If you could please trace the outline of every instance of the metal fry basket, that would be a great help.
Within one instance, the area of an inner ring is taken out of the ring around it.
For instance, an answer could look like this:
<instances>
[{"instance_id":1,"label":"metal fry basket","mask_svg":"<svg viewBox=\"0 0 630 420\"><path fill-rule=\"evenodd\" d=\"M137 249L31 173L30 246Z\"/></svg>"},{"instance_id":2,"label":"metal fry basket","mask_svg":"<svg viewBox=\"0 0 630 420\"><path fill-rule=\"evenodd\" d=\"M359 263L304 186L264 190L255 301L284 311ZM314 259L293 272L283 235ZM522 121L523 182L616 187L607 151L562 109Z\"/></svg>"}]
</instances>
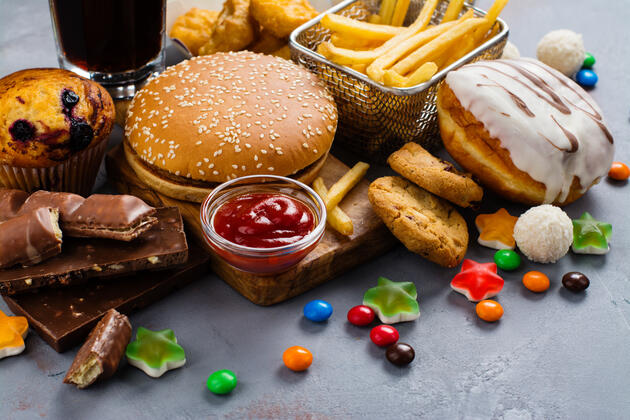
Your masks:
<instances>
[{"instance_id":1,"label":"metal fry basket","mask_svg":"<svg viewBox=\"0 0 630 420\"><path fill-rule=\"evenodd\" d=\"M409 141L417 142L426 148L433 149L441 143L437 121L436 100L437 88L448 72L470 62L500 57L507 40L509 28L503 20L497 19L499 30L495 36L460 59L440 71L425 83L407 88L387 87L350 68L333 63L316 52L318 45L330 38L330 32L321 26L320 21L325 13L337 13L360 20L366 20L369 14L378 12L382 0L345 0L297 29L289 36L292 60L303 65L320 77L336 100L339 113L339 122L336 141L372 161L383 162L393 152ZM421 10L424 0L412 0L404 23L405 27L413 22ZM448 4L448 0L441 0L432 17L431 24L439 24ZM471 8L476 16L483 17L486 13L466 2L462 14Z\"/></svg>"}]
</instances>

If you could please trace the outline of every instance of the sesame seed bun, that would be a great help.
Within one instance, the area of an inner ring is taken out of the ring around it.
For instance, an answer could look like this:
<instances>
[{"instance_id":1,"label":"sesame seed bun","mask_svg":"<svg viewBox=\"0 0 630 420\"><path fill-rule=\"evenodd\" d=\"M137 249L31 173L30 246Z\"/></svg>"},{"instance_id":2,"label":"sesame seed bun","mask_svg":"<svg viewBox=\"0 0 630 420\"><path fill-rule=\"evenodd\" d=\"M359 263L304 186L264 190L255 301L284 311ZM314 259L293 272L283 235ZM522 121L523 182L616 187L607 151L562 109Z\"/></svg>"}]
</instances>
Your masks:
<instances>
[{"instance_id":1,"label":"sesame seed bun","mask_svg":"<svg viewBox=\"0 0 630 420\"><path fill-rule=\"evenodd\" d=\"M337 125L337 111L334 101L317 77L303 68L284 59L244 51L235 53L220 53L191 59L170 67L140 90L130 105L125 128L125 153L130 164L140 178L157 190L171 197L193 201L202 201L209 192L220 183L245 175L270 174L296 177L308 182L314 178L323 164L334 137Z\"/></svg>"}]
</instances>

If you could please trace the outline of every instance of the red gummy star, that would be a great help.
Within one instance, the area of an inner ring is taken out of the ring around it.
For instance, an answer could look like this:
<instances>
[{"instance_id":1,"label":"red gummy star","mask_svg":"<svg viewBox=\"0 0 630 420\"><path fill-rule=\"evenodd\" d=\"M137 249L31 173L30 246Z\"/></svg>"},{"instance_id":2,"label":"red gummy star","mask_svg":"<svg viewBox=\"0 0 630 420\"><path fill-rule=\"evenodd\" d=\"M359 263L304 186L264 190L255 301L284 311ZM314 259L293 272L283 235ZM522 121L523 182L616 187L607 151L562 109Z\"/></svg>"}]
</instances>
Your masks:
<instances>
[{"instance_id":1,"label":"red gummy star","mask_svg":"<svg viewBox=\"0 0 630 420\"><path fill-rule=\"evenodd\" d=\"M469 259L464 259L461 270L451 281L452 289L464 295L472 302L477 302L497 295L503 289L504 281L497 273L497 265L494 263L478 263Z\"/></svg>"}]
</instances>

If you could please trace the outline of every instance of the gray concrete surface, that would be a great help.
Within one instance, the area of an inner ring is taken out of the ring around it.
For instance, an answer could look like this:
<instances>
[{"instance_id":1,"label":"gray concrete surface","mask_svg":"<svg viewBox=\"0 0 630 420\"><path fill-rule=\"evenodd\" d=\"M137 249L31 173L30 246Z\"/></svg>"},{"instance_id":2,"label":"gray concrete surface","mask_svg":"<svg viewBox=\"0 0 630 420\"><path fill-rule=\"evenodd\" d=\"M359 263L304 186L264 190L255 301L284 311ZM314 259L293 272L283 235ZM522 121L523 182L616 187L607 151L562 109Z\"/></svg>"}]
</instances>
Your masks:
<instances>
[{"instance_id":1,"label":"gray concrete surface","mask_svg":"<svg viewBox=\"0 0 630 420\"><path fill-rule=\"evenodd\" d=\"M75 353L57 354L32 332L26 340L27 348L23 355L0 360L0 419L52 418L57 419L224 418L318 418L615 419L630 418L630 292L628 252L630 245L630 224L627 217L630 187L604 181L576 203L565 209L575 219L585 210L614 225L612 250L606 257L566 255L558 264L543 266L527 263L515 273L505 275L506 285L498 299L507 311L500 323L490 324L477 320L473 305L447 285L457 269L441 269L400 247L304 295L270 308L254 306L211 273L166 299L131 316L133 327L172 328L188 354L186 366L154 380L124 362L114 378L82 392L60 382ZM627 40L630 3L626 0L604 2L560 0L511 1L503 15L512 28L511 38L525 55L533 55L537 40L549 30L566 27L583 33L587 49L595 55L600 82L592 94L603 109L617 144L616 160L630 162L629 139L630 57ZM422 316L418 321L398 325L402 340L413 345L418 357L410 367L401 369L390 364L368 338L369 330L350 326L345 319L346 310L360 303L365 290L374 285L379 274L397 281L414 281L418 289ZM56 65L46 0L0 0L0 76L27 67ZM306 373L291 373L281 363L282 350L293 345L303 345L312 351L316 360ZM226 368L236 372L240 383L232 395L221 397L210 394L204 386L210 372ZM301 317L302 305L314 298L326 299L334 306L333 318L321 325L308 322ZM528 269L542 269L553 282L549 292L536 296L524 290L519 278ZM574 295L561 289L560 278L565 271L582 271L592 279L586 294ZM475 245L476 233L471 231L469 258L489 262L493 251ZM515 215L525 208L491 199L485 211L505 205ZM387 171L378 167L370 175ZM466 213L469 225L475 215ZM478 1L485 8L491 0Z\"/></svg>"}]
</instances>

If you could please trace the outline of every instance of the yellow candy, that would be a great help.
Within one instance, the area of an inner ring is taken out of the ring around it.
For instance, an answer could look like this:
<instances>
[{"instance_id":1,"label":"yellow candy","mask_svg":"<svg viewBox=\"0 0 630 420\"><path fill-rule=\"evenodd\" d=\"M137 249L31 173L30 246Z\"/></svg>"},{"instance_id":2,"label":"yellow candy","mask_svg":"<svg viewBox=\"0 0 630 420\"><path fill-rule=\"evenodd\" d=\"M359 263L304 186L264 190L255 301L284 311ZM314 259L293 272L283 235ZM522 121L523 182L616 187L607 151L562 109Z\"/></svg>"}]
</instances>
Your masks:
<instances>
[{"instance_id":1,"label":"yellow candy","mask_svg":"<svg viewBox=\"0 0 630 420\"><path fill-rule=\"evenodd\" d=\"M476 217L475 223L480 234L478 238L478 243L483 246L496 249L515 249L515 241L513 235L514 226L518 218L510 215L503 207L493 214L483 214Z\"/></svg>"},{"instance_id":2,"label":"yellow candy","mask_svg":"<svg viewBox=\"0 0 630 420\"><path fill-rule=\"evenodd\" d=\"M0 312L0 359L10 356L16 355L22 352L25 348L24 338L26 337L28 330L28 323L25 317L17 316L8 316L1 311Z\"/></svg>"}]
</instances>

